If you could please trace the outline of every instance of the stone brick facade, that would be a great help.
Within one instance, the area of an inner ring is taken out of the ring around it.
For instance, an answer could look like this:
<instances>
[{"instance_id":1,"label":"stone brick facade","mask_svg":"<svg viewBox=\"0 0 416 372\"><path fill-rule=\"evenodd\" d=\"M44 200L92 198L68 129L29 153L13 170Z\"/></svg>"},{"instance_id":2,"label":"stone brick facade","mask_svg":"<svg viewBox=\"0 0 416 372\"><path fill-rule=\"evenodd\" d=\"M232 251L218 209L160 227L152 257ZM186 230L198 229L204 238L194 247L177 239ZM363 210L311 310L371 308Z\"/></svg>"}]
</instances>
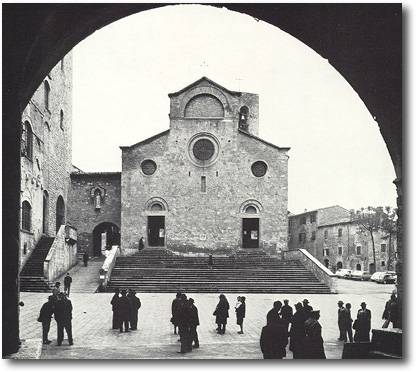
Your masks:
<instances>
[{"instance_id":1,"label":"stone brick facade","mask_svg":"<svg viewBox=\"0 0 416 372\"><path fill-rule=\"evenodd\" d=\"M178 251L189 252L232 252L240 248L251 239L262 249L271 254L287 249L287 216L288 148L280 148L256 137L258 133L259 107L257 95L230 91L204 77L178 92L170 94L170 129L146 140L129 147L122 147L121 202L121 241L122 255L137 251L140 237L145 237L151 244L151 219L165 221L159 226L160 244ZM267 168L265 175L255 176L251 167L258 161L263 162L258 166ZM241 109L245 105L247 114L242 118Z\"/></svg>"},{"instance_id":2,"label":"stone brick facade","mask_svg":"<svg viewBox=\"0 0 416 372\"><path fill-rule=\"evenodd\" d=\"M94 251L93 236L93 232L96 227L105 223L114 224L119 231L121 223L121 177L119 172L87 173L79 172L71 172L71 188L69 193L68 214L68 219L72 225L77 228L78 238L78 251L87 251L90 256L98 255ZM99 209L97 208L96 201L97 193L100 193Z\"/></svg>"},{"instance_id":3,"label":"stone brick facade","mask_svg":"<svg viewBox=\"0 0 416 372\"><path fill-rule=\"evenodd\" d=\"M69 184L69 174L71 170L72 102L72 56L70 52L51 70L33 96L22 114L21 185L21 212L24 205L30 204L30 227L23 227L21 222L20 242L21 246L20 257L20 268L25 263L42 235L56 236L57 228L57 218L56 214L58 198L63 201L63 215L60 222L65 223L65 219Z\"/></svg>"},{"instance_id":4,"label":"stone brick facade","mask_svg":"<svg viewBox=\"0 0 416 372\"><path fill-rule=\"evenodd\" d=\"M376 257L376 268L369 267L373 264L373 255L371 238L368 232L363 232L357 224L350 222L350 215L349 211L339 206L334 206L289 216L289 250L301 248L306 249L321 262L334 271L338 268L345 268L354 270L377 271L393 270L395 262L394 258L396 249L396 239L392 236L390 247L391 252L389 260L389 239L388 234L382 231L374 233Z\"/></svg>"}]
</instances>

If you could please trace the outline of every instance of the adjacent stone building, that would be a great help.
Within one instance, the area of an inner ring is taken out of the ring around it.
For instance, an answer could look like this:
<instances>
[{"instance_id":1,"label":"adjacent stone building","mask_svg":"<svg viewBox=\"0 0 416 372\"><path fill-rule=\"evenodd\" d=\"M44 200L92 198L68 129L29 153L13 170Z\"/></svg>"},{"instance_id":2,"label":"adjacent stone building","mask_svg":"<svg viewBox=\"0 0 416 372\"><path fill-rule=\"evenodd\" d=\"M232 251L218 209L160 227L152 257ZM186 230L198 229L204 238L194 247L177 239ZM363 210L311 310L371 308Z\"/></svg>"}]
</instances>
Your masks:
<instances>
[{"instance_id":1,"label":"adjacent stone building","mask_svg":"<svg viewBox=\"0 0 416 372\"><path fill-rule=\"evenodd\" d=\"M20 269L31 254L41 237L55 237L62 225L66 224L66 213L69 185L69 176L71 171L72 99L72 55L68 54L50 71L29 102L22 115L21 184Z\"/></svg>"},{"instance_id":2,"label":"adjacent stone building","mask_svg":"<svg viewBox=\"0 0 416 372\"><path fill-rule=\"evenodd\" d=\"M170 126L168 130L133 145L122 147L122 174L91 173L87 174L77 171L72 174L70 219L77 227L82 247L90 246L96 227L105 222L120 227L122 255L137 252L140 238L144 238L148 247L167 247L179 252L231 253L241 248L260 249L274 255L287 248L287 222L288 148L274 145L259 138L259 100L256 94L231 91L204 77L176 93L170 94ZM100 232L102 239L101 249L105 245L109 229ZM101 194L100 209L96 205L96 193ZM91 253L98 254L99 250L90 249Z\"/></svg>"},{"instance_id":3,"label":"adjacent stone building","mask_svg":"<svg viewBox=\"0 0 416 372\"><path fill-rule=\"evenodd\" d=\"M339 206L332 206L289 216L289 250L302 248L307 250L326 266L334 270L341 268L345 268L354 270L377 271L393 270L395 262L395 252L396 246L395 237L390 238L387 232L379 231L374 233L376 257L376 266L374 267L373 252L371 238L368 232L362 231L359 225L351 222L349 211Z\"/></svg>"}]
</instances>

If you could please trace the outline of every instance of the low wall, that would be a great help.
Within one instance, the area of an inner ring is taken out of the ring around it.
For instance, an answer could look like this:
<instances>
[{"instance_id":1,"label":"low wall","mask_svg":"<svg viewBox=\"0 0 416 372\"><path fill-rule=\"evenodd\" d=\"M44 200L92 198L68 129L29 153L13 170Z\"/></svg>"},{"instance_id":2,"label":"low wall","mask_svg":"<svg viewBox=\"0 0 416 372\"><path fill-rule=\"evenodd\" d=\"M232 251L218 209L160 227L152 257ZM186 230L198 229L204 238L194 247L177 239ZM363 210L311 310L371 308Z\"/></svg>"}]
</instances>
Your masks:
<instances>
[{"instance_id":1,"label":"low wall","mask_svg":"<svg viewBox=\"0 0 416 372\"><path fill-rule=\"evenodd\" d=\"M298 249L284 252L283 251L284 259L288 259L297 260L301 261L305 268L314 274L317 278L319 280L327 285L330 289L332 293L337 293L337 276L333 273L327 268L305 249Z\"/></svg>"},{"instance_id":2,"label":"low wall","mask_svg":"<svg viewBox=\"0 0 416 372\"><path fill-rule=\"evenodd\" d=\"M44 262L44 277L51 282L66 272L72 267L77 264L77 246L76 241L77 237L76 233L76 229L70 226L62 225L57 233L53 243Z\"/></svg>"},{"instance_id":3,"label":"low wall","mask_svg":"<svg viewBox=\"0 0 416 372\"><path fill-rule=\"evenodd\" d=\"M116 258L120 255L120 247L118 246L114 246L109 250L105 250L106 258L101 269L99 274L100 276L100 286L103 290L106 287L111 277L111 273L114 266L116 262Z\"/></svg>"}]
</instances>

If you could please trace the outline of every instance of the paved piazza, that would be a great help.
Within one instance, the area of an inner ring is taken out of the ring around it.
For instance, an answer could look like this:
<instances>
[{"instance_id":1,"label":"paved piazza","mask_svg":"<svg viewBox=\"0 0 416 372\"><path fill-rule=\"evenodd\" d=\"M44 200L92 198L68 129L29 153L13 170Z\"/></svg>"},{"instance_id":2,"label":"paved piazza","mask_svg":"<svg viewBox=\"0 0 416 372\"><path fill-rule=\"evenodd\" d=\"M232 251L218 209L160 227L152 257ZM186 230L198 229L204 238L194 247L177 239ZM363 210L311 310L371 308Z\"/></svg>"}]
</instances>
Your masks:
<instances>
[{"instance_id":1,"label":"paved piazza","mask_svg":"<svg viewBox=\"0 0 416 372\"><path fill-rule=\"evenodd\" d=\"M110 303L112 294L102 293L73 293L70 298L73 305L73 326L74 346L69 346L66 339L60 347L56 346L56 322L52 320L50 333L51 345L35 348L36 352L28 356L21 355L22 358L61 359L226 359L263 359L259 346L259 336L262 328L265 324L265 316L275 300L289 299L291 305L307 297L314 309L320 309L327 358L340 359L342 354L342 343L338 341L337 314L337 302L340 298L345 302L351 302L354 317L360 304L364 299L372 313L372 327L381 327L382 322L381 317L385 302L393 289L394 285L384 285L368 282L358 282L339 280L339 294L332 295L262 294L250 294L246 296L247 312L244 324L245 334L239 335L234 312L230 310L230 316L225 336L216 334L213 312L218 300L217 294L190 294L198 308L201 326L199 327L200 349L184 355L178 354L179 345L170 322L170 308L174 294L154 294L148 293L138 294L143 306L139 311L139 330L123 334L111 329L112 313ZM30 293L21 293L21 299L26 304L21 309L20 320L20 332L25 344L33 344L41 341L41 325L36 320L41 306L48 294ZM226 294L232 308L237 294ZM291 358L291 352L287 351L287 358Z\"/></svg>"}]
</instances>

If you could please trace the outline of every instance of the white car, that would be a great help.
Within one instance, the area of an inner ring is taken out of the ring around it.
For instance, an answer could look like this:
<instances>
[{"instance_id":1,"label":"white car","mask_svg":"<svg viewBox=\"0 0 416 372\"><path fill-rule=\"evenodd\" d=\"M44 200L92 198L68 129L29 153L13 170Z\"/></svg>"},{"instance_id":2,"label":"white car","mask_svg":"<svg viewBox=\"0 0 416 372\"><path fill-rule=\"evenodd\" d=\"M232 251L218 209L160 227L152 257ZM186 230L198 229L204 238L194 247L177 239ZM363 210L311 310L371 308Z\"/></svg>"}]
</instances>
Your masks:
<instances>
[{"instance_id":1,"label":"white car","mask_svg":"<svg viewBox=\"0 0 416 372\"><path fill-rule=\"evenodd\" d=\"M339 278L345 278L350 277L352 270L348 269L338 269L335 273L335 275Z\"/></svg>"},{"instance_id":2,"label":"white car","mask_svg":"<svg viewBox=\"0 0 416 372\"><path fill-rule=\"evenodd\" d=\"M373 273L370 279L372 281L376 282L378 281L380 277L384 275L384 272L376 272L374 273Z\"/></svg>"}]
</instances>

